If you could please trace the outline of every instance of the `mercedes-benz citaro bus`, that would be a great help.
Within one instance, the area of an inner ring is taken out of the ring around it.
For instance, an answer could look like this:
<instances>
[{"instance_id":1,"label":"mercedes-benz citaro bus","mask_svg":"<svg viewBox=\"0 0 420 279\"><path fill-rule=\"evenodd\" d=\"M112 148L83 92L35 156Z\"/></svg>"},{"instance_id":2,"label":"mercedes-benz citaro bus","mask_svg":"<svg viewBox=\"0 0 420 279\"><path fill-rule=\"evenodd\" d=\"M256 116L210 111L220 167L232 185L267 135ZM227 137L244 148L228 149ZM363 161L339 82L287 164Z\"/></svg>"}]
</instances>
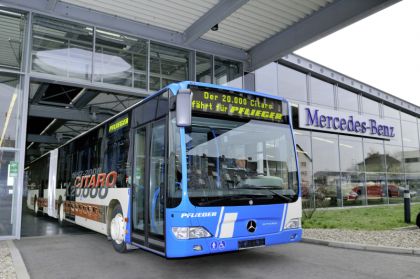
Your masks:
<instances>
[{"instance_id":1,"label":"mercedes-benz citaro bus","mask_svg":"<svg viewBox=\"0 0 420 279\"><path fill-rule=\"evenodd\" d=\"M288 102L282 98L245 90L196 82L182 82L172 84L68 142L32 163L26 169L28 192L27 206L37 213L41 212L62 221L71 222L108 236L118 253L137 247L171 258L203 255L299 241L301 237L301 206L298 165Z\"/></svg>"}]
</instances>

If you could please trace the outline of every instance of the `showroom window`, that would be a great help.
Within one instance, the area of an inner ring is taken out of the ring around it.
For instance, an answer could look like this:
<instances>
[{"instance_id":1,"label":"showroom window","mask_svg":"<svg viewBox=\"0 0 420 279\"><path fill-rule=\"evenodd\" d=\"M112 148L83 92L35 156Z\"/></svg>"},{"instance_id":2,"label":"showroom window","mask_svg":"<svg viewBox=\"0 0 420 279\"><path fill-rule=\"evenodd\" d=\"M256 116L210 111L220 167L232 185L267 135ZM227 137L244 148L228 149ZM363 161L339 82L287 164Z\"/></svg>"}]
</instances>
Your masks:
<instances>
[{"instance_id":1,"label":"showroom window","mask_svg":"<svg viewBox=\"0 0 420 279\"><path fill-rule=\"evenodd\" d=\"M87 80L91 80L92 66L93 32L93 27L73 22L65 21L36 14L33 19L32 50L32 71L70 78L74 78Z\"/></svg>"},{"instance_id":2,"label":"showroom window","mask_svg":"<svg viewBox=\"0 0 420 279\"><path fill-rule=\"evenodd\" d=\"M147 67L148 43L147 41L130 36L97 28L96 31L95 55L94 64L94 81L137 88L146 89L147 87Z\"/></svg>"},{"instance_id":3,"label":"showroom window","mask_svg":"<svg viewBox=\"0 0 420 279\"><path fill-rule=\"evenodd\" d=\"M215 80L214 83L220 85L224 85L239 88L243 88L243 66L241 62L232 61L217 57L214 57L214 76Z\"/></svg>"},{"instance_id":4,"label":"showroom window","mask_svg":"<svg viewBox=\"0 0 420 279\"><path fill-rule=\"evenodd\" d=\"M324 207L341 206L340 177L339 160L338 139L338 135L312 132L313 165L315 191L317 206Z\"/></svg>"},{"instance_id":5,"label":"showroom window","mask_svg":"<svg viewBox=\"0 0 420 279\"><path fill-rule=\"evenodd\" d=\"M313 77L310 77L310 87L311 103L315 105L319 105L326 106L331 108L335 108L334 87L332 84L328 83Z\"/></svg>"},{"instance_id":6,"label":"showroom window","mask_svg":"<svg viewBox=\"0 0 420 279\"><path fill-rule=\"evenodd\" d=\"M19 71L21 69L22 59L22 48L24 37L26 22L26 16L18 12L8 9L1 9L0 12L0 54L1 52L0 61L0 68L6 69L15 70Z\"/></svg>"},{"instance_id":7,"label":"showroom window","mask_svg":"<svg viewBox=\"0 0 420 279\"><path fill-rule=\"evenodd\" d=\"M179 81L188 80L189 74L189 60L190 52L186 50L152 42L151 41L150 48L150 90L158 90L162 88L171 83L177 82Z\"/></svg>"},{"instance_id":8,"label":"showroom window","mask_svg":"<svg viewBox=\"0 0 420 279\"><path fill-rule=\"evenodd\" d=\"M373 100L369 99L365 97L362 97L362 103L363 113L365 114L369 114L377 116L379 116L379 103Z\"/></svg>"},{"instance_id":9,"label":"showroom window","mask_svg":"<svg viewBox=\"0 0 420 279\"><path fill-rule=\"evenodd\" d=\"M312 154L311 141L310 132L301 130L296 130L294 131L296 143L296 149L298 157L299 166L301 182L301 195L304 202L308 202L309 206L313 207L314 196L312 176L312 161L313 163Z\"/></svg>"},{"instance_id":10,"label":"showroom window","mask_svg":"<svg viewBox=\"0 0 420 279\"><path fill-rule=\"evenodd\" d=\"M293 69L287 67L282 65L278 65L278 95L288 99L304 102L307 103L307 88L306 75Z\"/></svg>"},{"instance_id":11,"label":"showroom window","mask_svg":"<svg viewBox=\"0 0 420 279\"><path fill-rule=\"evenodd\" d=\"M340 110L346 110L355 111L355 112L359 111L359 103L358 99L359 95L355 93L342 88L338 87L337 91L338 101L338 106Z\"/></svg>"},{"instance_id":12,"label":"showroom window","mask_svg":"<svg viewBox=\"0 0 420 279\"><path fill-rule=\"evenodd\" d=\"M277 63L271 63L262 67L255 71L255 85L256 91L257 91L273 95L279 95L278 90L278 79L277 70L279 66Z\"/></svg>"},{"instance_id":13,"label":"showroom window","mask_svg":"<svg viewBox=\"0 0 420 279\"><path fill-rule=\"evenodd\" d=\"M213 78L212 61L212 56L207 54L197 52L196 55L196 81L201 82L208 83L212 83Z\"/></svg>"}]
</instances>

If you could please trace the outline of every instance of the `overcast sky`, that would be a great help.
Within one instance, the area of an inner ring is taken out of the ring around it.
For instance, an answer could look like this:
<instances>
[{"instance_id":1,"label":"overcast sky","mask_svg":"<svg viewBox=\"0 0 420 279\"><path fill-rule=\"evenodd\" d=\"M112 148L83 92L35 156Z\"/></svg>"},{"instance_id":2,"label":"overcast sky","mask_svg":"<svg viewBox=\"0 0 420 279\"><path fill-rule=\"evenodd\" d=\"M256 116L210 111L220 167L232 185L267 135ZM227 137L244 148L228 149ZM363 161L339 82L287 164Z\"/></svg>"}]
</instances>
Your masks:
<instances>
[{"instance_id":1,"label":"overcast sky","mask_svg":"<svg viewBox=\"0 0 420 279\"><path fill-rule=\"evenodd\" d=\"M299 55L377 88L420 106L420 0L404 0L396 4L338 31L295 52Z\"/></svg>"}]
</instances>

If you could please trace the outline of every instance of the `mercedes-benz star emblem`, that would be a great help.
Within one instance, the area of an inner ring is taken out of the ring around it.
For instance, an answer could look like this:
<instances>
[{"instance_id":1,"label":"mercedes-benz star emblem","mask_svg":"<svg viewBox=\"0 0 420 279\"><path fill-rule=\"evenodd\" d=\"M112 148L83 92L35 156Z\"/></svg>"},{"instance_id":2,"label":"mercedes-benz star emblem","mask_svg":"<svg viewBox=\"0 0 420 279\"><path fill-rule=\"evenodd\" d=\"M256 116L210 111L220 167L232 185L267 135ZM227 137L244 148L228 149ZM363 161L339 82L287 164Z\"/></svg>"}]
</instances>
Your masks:
<instances>
[{"instance_id":1,"label":"mercedes-benz star emblem","mask_svg":"<svg viewBox=\"0 0 420 279\"><path fill-rule=\"evenodd\" d=\"M252 233L255 232L256 228L256 222L254 220L250 220L247 224L247 230Z\"/></svg>"}]
</instances>

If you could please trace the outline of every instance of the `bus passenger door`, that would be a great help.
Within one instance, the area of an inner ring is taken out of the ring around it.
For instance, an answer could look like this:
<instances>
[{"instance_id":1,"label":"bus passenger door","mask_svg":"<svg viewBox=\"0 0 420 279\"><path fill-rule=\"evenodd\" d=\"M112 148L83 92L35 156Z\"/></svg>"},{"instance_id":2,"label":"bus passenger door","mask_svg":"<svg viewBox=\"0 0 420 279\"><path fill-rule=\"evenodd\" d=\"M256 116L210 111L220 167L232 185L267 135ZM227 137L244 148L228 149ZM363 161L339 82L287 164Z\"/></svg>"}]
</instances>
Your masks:
<instances>
[{"instance_id":1,"label":"bus passenger door","mask_svg":"<svg viewBox=\"0 0 420 279\"><path fill-rule=\"evenodd\" d=\"M164 253L165 244L164 240L165 216L164 214L165 202L166 160L166 119L164 118L145 126L138 128L135 134L135 155L133 189L133 206L132 210L133 228L133 233L132 237L134 242L138 241L145 246Z\"/></svg>"}]
</instances>

